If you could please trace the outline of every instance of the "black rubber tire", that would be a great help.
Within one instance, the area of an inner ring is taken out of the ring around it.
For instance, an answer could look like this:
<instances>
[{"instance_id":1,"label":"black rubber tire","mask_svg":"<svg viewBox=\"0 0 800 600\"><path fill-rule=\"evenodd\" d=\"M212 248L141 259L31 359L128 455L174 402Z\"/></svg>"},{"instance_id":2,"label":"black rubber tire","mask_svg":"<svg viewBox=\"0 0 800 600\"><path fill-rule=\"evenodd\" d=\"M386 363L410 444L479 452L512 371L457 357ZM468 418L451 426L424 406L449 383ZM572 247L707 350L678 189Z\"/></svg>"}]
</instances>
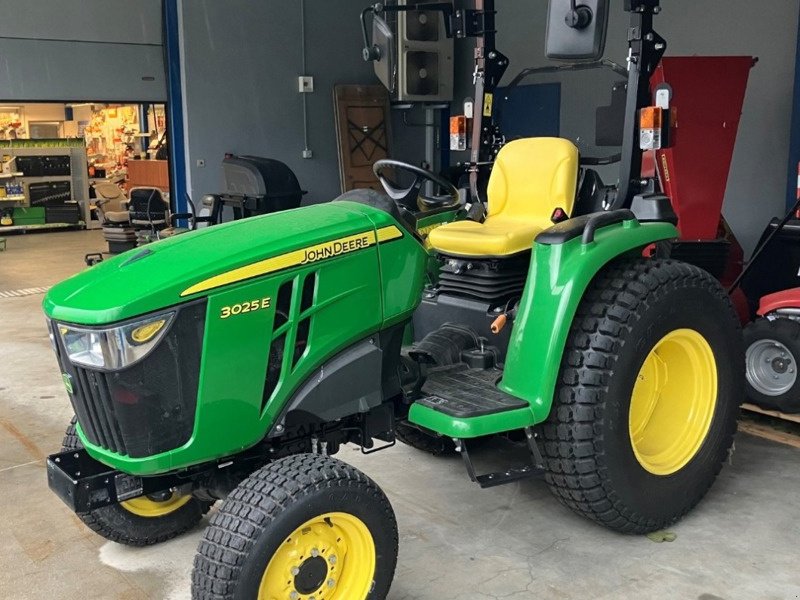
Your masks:
<instances>
[{"instance_id":1,"label":"black rubber tire","mask_svg":"<svg viewBox=\"0 0 800 600\"><path fill-rule=\"evenodd\" d=\"M640 534L662 529L681 518L703 498L718 474L731 449L738 411L744 395L744 356L740 324L724 288L709 274L694 266L670 260L640 259L611 263L595 278L582 300L569 335L562 362L554 405L543 429L547 484L562 503L576 512L614 530L625 533ZM642 467L634 454L628 430L631 393L643 361L658 341L670 331L688 327L702 334L714 352L718 379L718 397L710 428L698 452L683 468L668 476L656 476Z\"/></svg>"},{"instance_id":2,"label":"black rubber tire","mask_svg":"<svg viewBox=\"0 0 800 600\"><path fill-rule=\"evenodd\" d=\"M398 547L398 532L394 512L384 493L371 479L353 467L331 457L311 454L299 454L277 460L253 473L233 491L213 517L199 545L192 575L192 599L197 600L249 600L256 597L264 571L276 550L295 529L314 517L331 512L345 512L360 518L372 534L377 555L375 579L368 600L383 600L388 593L396 566ZM347 600L366 600L359 597Z\"/></svg>"},{"instance_id":3,"label":"black rubber tire","mask_svg":"<svg viewBox=\"0 0 800 600\"><path fill-rule=\"evenodd\" d=\"M800 323L792 319L782 318L771 320L760 318L746 326L743 334L745 351L754 343L763 340L774 340L785 346L791 354L794 368L798 368L797 360L800 360ZM748 380L747 385L747 396L755 404L762 407L787 413L800 413L800 377L798 377L793 386L785 392L776 396L771 396L758 391Z\"/></svg>"},{"instance_id":4,"label":"black rubber tire","mask_svg":"<svg viewBox=\"0 0 800 600\"><path fill-rule=\"evenodd\" d=\"M170 514L158 517L143 517L130 512L118 504L97 509L88 513L81 513L77 515L85 525L103 537L111 541L131 546L146 546L158 544L175 537L193 528L211 508L212 503L194 498ZM62 444L62 451L76 450L83 447L75 430L76 420L74 416L65 432Z\"/></svg>"},{"instance_id":5,"label":"black rubber tire","mask_svg":"<svg viewBox=\"0 0 800 600\"><path fill-rule=\"evenodd\" d=\"M432 434L428 434L408 423L397 423L395 431L396 438L405 444L419 450L435 456L451 456L457 453L455 445L452 439L443 436Z\"/></svg>"}]
</instances>

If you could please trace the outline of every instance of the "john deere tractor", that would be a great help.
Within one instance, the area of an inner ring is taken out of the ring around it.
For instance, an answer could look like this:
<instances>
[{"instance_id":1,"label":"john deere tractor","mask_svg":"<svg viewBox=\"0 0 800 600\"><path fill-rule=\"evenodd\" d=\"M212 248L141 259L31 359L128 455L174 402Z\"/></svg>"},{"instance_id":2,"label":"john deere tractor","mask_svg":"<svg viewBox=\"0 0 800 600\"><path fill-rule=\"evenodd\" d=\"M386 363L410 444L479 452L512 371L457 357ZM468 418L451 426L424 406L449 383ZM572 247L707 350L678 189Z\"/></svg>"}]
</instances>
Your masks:
<instances>
[{"instance_id":1,"label":"john deere tractor","mask_svg":"<svg viewBox=\"0 0 800 600\"><path fill-rule=\"evenodd\" d=\"M654 244L677 237L675 214L656 181L641 177L642 150L669 143L669 94L653 99L649 80L666 47L651 25L659 0L625 0L631 20L625 135L619 185L577 185L588 176L575 145L564 138L518 139L501 147L491 170L486 214L464 220L458 192L448 181L411 165L383 160L374 167L388 194L366 190L347 193L334 201L209 228L124 253L54 286L43 301L52 339L76 418L67 430L63 451L48 458L49 485L91 529L110 540L138 546L161 542L193 527L214 502L221 501L200 542L191 579L195 599L365 600L386 598L397 561L398 529L389 499L368 476L332 457L343 444L357 444L367 454L393 445L398 438L432 452L460 452L470 477L483 488L542 474L557 498L569 508L617 532L640 534L663 528L689 512L708 491L730 450L743 389L741 332L726 293L712 276L692 265L645 256ZM551 1L547 52L556 58L591 58L602 52L607 10L605 0ZM496 473L477 473L469 451L478 439L501 434L522 442L528 462ZM481 8L453 15L475 25L492 16ZM415 183L403 190L396 180L398 170L412 174ZM423 191L428 180L445 191L436 195Z\"/></svg>"}]
</instances>

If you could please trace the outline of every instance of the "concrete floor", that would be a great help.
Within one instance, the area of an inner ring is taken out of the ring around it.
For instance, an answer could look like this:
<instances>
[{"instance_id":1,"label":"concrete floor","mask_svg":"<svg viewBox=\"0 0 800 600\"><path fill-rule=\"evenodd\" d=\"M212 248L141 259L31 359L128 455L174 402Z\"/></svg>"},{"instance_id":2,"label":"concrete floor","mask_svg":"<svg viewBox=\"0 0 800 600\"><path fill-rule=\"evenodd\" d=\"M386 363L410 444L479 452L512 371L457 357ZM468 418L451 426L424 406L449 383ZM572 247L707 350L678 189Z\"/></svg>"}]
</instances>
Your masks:
<instances>
[{"instance_id":1,"label":"concrete floor","mask_svg":"<svg viewBox=\"0 0 800 600\"><path fill-rule=\"evenodd\" d=\"M608 599L786 600L800 598L800 451L740 434L733 464L726 467L708 497L694 512L672 529L677 535L675 542L657 544L644 537L621 537L579 518L559 505L540 481L528 481L490 490L480 490L468 480L458 459L435 459L401 446L367 457L348 447L338 456L364 470L384 488L396 511L401 534L399 564L389 600ZM181 538L156 547L136 550L105 541L88 530L47 488L42 457L57 450L71 412L45 330L40 308L41 295L0 299L0 486L0 599L188 599L188 576L202 526ZM103 247L98 231L8 237L8 250L0 253L0 291L49 285L83 267L83 254ZM486 469L507 464L515 451L498 441L475 456Z\"/></svg>"}]
</instances>

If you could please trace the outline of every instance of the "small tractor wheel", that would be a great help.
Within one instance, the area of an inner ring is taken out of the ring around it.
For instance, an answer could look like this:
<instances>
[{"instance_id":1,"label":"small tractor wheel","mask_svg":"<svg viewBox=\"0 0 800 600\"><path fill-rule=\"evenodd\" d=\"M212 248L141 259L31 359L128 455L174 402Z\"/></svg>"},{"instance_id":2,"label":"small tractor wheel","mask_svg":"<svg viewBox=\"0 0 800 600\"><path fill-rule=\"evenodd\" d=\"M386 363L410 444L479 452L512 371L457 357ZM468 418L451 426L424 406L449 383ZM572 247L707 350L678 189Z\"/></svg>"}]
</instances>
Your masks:
<instances>
[{"instance_id":1,"label":"small tractor wheel","mask_svg":"<svg viewBox=\"0 0 800 600\"><path fill-rule=\"evenodd\" d=\"M439 435L427 433L407 423L397 423L395 432L398 440L416 449L430 454L436 456L446 456L457 454L455 444L452 439Z\"/></svg>"},{"instance_id":2,"label":"small tractor wheel","mask_svg":"<svg viewBox=\"0 0 800 600\"><path fill-rule=\"evenodd\" d=\"M196 600L225 600L259 598L288 598L326 600L383 600L388 593L396 565L398 546L398 532L395 516L387 498L377 485L358 470L336 459L324 455L300 454L276 460L253 473L232 492L212 519L199 545L192 576L192 598Z\"/></svg>"},{"instance_id":3,"label":"small tractor wheel","mask_svg":"<svg viewBox=\"0 0 800 600\"><path fill-rule=\"evenodd\" d=\"M553 493L569 508L610 528L625 533L645 533L667 527L694 507L710 488L731 448L739 405L743 399L743 344L738 320L725 291L713 277L699 268L672 260L642 259L614 262L596 277L582 301L567 340L554 404L544 428L546 479Z\"/></svg>"},{"instance_id":4,"label":"small tractor wheel","mask_svg":"<svg viewBox=\"0 0 800 600\"><path fill-rule=\"evenodd\" d=\"M751 401L760 406L789 413L800 413L800 380L798 376L800 353L800 323L788 318L779 318L772 320L763 318L749 324L744 331L744 340L746 351L746 366L747 394Z\"/></svg>"},{"instance_id":5,"label":"small tractor wheel","mask_svg":"<svg viewBox=\"0 0 800 600\"><path fill-rule=\"evenodd\" d=\"M108 540L131 546L147 546L157 544L175 537L187 531L196 525L210 508L213 503L202 501L190 495L180 495L173 492L170 496L157 498L144 496L77 515L85 525ZM62 452L83 448L75 428L76 420L74 416L66 430L62 445Z\"/></svg>"}]
</instances>

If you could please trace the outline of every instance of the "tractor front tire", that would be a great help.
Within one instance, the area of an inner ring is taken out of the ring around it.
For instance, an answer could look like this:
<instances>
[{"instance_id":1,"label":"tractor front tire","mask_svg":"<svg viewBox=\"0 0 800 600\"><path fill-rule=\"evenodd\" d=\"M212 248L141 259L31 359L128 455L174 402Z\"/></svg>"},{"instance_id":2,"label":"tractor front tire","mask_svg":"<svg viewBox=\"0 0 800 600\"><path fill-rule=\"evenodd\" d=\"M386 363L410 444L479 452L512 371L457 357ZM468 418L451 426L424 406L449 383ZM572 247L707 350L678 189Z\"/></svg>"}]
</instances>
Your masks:
<instances>
[{"instance_id":1,"label":"tractor front tire","mask_svg":"<svg viewBox=\"0 0 800 600\"><path fill-rule=\"evenodd\" d=\"M320 600L384 600L390 587L397 561L398 533L395 516L387 498L377 485L358 470L334 458L312 454L299 454L277 460L254 472L232 492L212 519L199 545L192 576L192 599L197 600L248 600L254 598L316 598Z\"/></svg>"},{"instance_id":2,"label":"tractor front tire","mask_svg":"<svg viewBox=\"0 0 800 600\"><path fill-rule=\"evenodd\" d=\"M745 387L743 374L744 356L740 326L726 292L710 274L694 266L670 260L638 259L611 263L594 280L583 298L570 331L559 375L559 384L551 413L543 428L547 484L560 501L574 511L618 532L640 534L662 529L681 518L701 500L711 486L728 455L736 428L736 418Z\"/></svg>"},{"instance_id":3,"label":"tractor front tire","mask_svg":"<svg viewBox=\"0 0 800 600\"><path fill-rule=\"evenodd\" d=\"M103 537L111 541L132 546L146 546L158 544L175 537L193 528L211 508L213 503L202 501L192 496L181 496L174 494L166 498L158 499L143 497L112 505L77 515L85 525ZM77 418L73 417L62 441L62 451L69 451L84 448L75 429Z\"/></svg>"}]
</instances>

